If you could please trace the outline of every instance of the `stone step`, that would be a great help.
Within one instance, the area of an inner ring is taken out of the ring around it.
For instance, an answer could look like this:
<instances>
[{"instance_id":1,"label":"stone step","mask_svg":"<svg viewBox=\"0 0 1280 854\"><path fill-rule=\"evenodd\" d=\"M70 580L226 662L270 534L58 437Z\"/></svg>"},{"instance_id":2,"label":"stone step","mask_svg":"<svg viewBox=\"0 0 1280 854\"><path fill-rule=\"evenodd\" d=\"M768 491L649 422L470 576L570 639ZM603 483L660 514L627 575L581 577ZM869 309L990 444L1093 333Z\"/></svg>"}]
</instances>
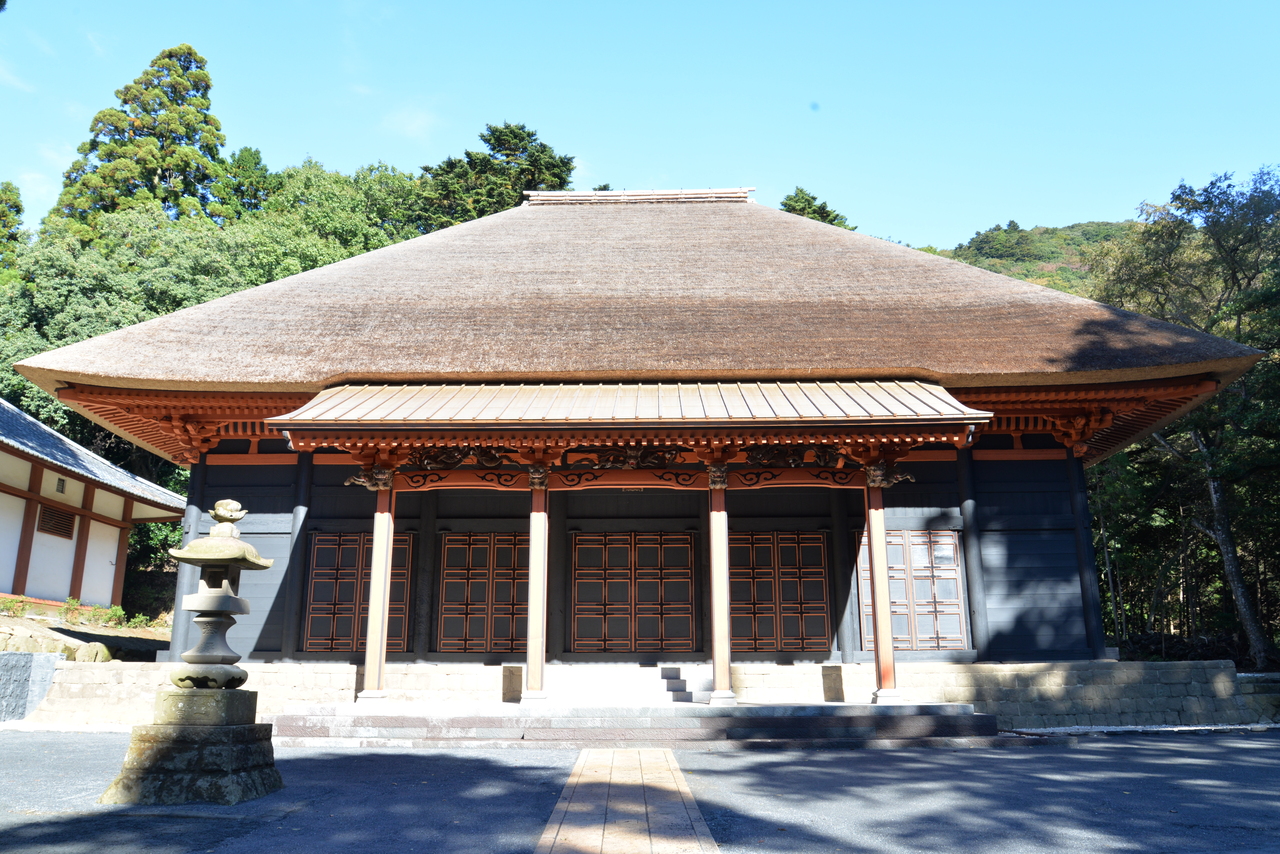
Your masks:
<instances>
[{"instance_id":1,"label":"stone step","mask_svg":"<svg viewBox=\"0 0 1280 854\"><path fill-rule=\"evenodd\" d=\"M1069 736L1032 737L1003 734L995 736L894 738L815 738L672 740L655 739L616 741L601 739L530 740L526 739L479 738L418 739L408 738L358 738L275 736L272 743L278 747L341 749L513 749L586 749L590 748L629 749L646 748L721 751L752 749L878 749L923 748L964 749L1019 748L1043 746L1072 746L1077 740Z\"/></svg>"},{"instance_id":2,"label":"stone step","mask_svg":"<svg viewBox=\"0 0 1280 854\"><path fill-rule=\"evenodd\" d=\"M997 737L996 717L974 714L971 706L957 704L924 706L808 706L727 707L671 706L645 709L593 708L522 709L501 714L457 711L430 713L364 713L358 708L322 708L262 718L273 723L281 744L441 742L464 744L483 741L535 743L612 744L703 744L709 742L826 742L836 746L842 742Z\"/></svg>"}]
</instances>

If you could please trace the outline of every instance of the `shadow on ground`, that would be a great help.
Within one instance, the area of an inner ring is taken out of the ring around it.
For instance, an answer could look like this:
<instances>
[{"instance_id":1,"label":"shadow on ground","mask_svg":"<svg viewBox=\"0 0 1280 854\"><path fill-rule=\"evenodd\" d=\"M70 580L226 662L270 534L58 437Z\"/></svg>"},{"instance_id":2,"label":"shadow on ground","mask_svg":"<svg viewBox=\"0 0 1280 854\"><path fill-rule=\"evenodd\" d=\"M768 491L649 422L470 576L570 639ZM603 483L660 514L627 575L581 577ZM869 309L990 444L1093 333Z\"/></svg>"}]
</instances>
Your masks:
<instances>
[{"instance_id":1,"label":"shadow on ground","mask_svg":"<svg viewBox=\"0 0 1280 854\"><path fill-rule=\"evenodd\" d=\"M34 814L28 821L8 796L9 815L0 828L0 852L85 852L143 852L165 854L192 852L305 852L311 854L346 851L449 852L487 854L531 851L552 811L577 755L577 751L431 752L313 752L306 756L278 756L277 763L287 788L268 797L230 807L200 804L169 807L96 807L84 794L51 810L25 810ZM109 778L94 788L105 789Z\"/></svg>"},{"instance_id":2,"label":"shadow on ground","mask_svg":"<svg viewBox=\"0 0 1280 854\"><path fill-rule=\"evenodd\" d=\"M1148 736L1083 739L1079 747L1008 750L801 752L709 754L679 751L676 755L722 852L807 852L992 854L996 852L1246 852L1280 851L1280 733L1271 734Z\"/></svg>"}]
</instances>

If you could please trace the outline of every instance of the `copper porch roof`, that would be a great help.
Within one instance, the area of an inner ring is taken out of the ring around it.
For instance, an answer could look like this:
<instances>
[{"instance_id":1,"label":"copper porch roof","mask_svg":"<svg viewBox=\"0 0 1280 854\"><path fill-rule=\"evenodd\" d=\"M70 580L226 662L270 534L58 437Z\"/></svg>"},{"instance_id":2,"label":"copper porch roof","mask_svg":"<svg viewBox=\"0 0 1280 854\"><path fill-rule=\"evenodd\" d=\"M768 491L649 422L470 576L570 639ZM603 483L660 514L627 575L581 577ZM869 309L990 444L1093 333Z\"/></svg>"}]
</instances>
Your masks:
<instances>
[{"instance_id":1,"label":"copper porch roof","mask_svg":"<svg viewBox=\"0 0 1280 854\"><path fill-rule=\"evenodd\" d=\"M986 423L991 414L964 406L939 386L917 382L778 382L768 383L547 384L407 385L342 386L326 390L294 412L266 420L278 429L313 428L416 428L499 427L533 429L588 426L602 428L690 425L794 425L844 427L920 424L957 425Z\"/></svg>"}]
</instances>

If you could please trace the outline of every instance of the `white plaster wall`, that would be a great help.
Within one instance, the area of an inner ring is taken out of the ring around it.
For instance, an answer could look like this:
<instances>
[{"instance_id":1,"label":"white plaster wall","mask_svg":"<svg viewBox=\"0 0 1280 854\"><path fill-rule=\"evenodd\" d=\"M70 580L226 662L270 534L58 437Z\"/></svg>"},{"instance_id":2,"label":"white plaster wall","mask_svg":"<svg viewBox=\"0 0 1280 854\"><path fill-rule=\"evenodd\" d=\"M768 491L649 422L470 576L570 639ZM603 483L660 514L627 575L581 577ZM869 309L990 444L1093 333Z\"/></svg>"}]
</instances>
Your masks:
<instances>
[{"instance_id":1,"label":"white plaster wall","mask_svg":"<svg viewBox=\"0 0 1280 854\"><path fill-rule=\"evenodd\" d=\"M34 535L31 558L26 589L26 596L57 601L68 599L74 558L74 539L66 539L37 531ZM84 519L78 516L76 530Z\"/></svg>"},{"instance_id":2,"label":"white plaster wall","mask_svg":"<svg viewBox=\"0 0 1280 854\"><path fill-rule=\"evenodd\" d=\"M145 519L161 517L172 516L176 514L180 515L182 511L180 510L173 511L161 508L155 508L136 501L133 510L133 519Z\"/></svg>"},{"instance_id":3,"label":"white plaster wall","mask_svg":"<svg viewBox=\"0 0 1280 854\"><path fill-rule=\"evenodd\" d=\"M92 511L98 514L115 519L123 519L125 499L118 495L99 489L95 494Z\"/></svg>"},{"instance_id":4,"label":"white plaster wall","mask_svg":"<svg viewBox=\"0 0 1280 854\"><path fill-rule=\"evenodd\" d=\"M26 502L23 498L0 493L0 592L11 593L22 524Z\"/></svg>"},{"instance_id":5,"label":"white plaster wall","mask_svg":"<svg viewBox=\"0 0 1280 854\"><path fill-rule=\"evenodd\" d=\"M117 551L119 540L118 529L100 522L91 521L89 531L82 588L81 600L83 604L110 606L116 566Z\"/></svg>"},{"instance_id":6,"label":"white plaster wall","mask_svg":"<svg viewBox=\"0 0 1280 854\"><path fill-rule=\"evenodd\" d=\"M28 488L30 480L30 463L6 453L0 451L0 482L24 490Z\"/></svg>"},{"instance_id":7,"label":"white plaster wall","mask_svg":"<svg viewBox=\"0 0 1280 854\"><path fill-rule=\"evenodd\" d=\"M78 508L82 506L84 491L84 483L69 476L46 469L43 475L41 496ZM65 480L65 492L59 493L55 490L59 479Z\"/></svg>"}]
</instances>

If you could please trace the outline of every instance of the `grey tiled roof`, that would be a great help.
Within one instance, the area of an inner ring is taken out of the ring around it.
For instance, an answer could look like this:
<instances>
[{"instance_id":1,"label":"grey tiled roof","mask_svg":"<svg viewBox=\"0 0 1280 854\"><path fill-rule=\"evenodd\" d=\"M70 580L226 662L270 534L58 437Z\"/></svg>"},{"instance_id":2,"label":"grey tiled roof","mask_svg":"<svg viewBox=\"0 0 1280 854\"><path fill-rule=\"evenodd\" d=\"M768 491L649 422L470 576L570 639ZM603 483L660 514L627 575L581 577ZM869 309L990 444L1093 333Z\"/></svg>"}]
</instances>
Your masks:
<instances>
[{"instance_id":1,"label":"grey tiled roof","mask_svg":"<svg viewBox=\"0 0 1280 854\"><path fill-rule=\"evenodd\" d=\"M183 497L123 470L28 416L7 402L0 399L0 446L7 446L37 457L53 466L81 476L95 483L115 490L152 505L181 512L187 503Z\"/></svg>"}]
</instances>

